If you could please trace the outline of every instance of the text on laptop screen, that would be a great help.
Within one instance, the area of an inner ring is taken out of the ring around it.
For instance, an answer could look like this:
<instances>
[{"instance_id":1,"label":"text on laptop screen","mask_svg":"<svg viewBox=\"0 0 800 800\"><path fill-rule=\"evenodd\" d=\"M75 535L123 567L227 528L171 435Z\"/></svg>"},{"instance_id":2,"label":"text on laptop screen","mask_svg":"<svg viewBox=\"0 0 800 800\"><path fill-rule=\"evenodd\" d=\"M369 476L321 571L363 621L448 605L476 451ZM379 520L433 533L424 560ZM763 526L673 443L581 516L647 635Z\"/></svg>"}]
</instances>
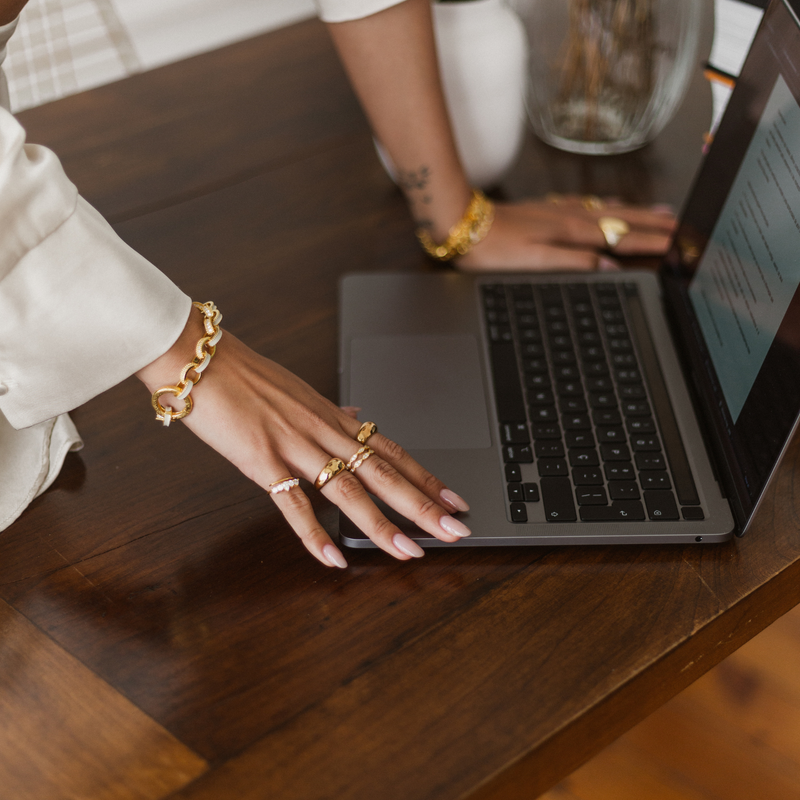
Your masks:
<instances>
[{"instance_id":1,"label":"text on laptop screen","mask_svg":"<svg viewBox=\"0 0 800 800\"><path fill-rule=\"evenodd\" d=\"M733 422L737 421L800 281L800 163L800 108L783 77L779 75L689 288L689 294Z\"/></svg>"}]
</instances>

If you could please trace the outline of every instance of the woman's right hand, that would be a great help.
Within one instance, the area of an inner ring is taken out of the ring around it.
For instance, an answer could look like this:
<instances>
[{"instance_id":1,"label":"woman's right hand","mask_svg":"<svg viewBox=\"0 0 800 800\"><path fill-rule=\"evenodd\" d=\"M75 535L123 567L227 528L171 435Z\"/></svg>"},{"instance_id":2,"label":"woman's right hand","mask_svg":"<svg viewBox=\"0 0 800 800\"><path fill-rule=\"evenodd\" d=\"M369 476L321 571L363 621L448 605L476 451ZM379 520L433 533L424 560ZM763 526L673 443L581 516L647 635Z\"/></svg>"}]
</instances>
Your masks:
<instances>
[{"instance_id":1,"label":"woman's right hand","mask_svg":"<svg viewBox=\"0 0 800 800\"><path fill-rule=\"evenodd\" d=\"M191 394L195 406L183 423L267 491L272 483L291 476L313 483L332 457L348 462L363 447L356 439L361 425L352 415L318 394L311 386L280 366L254 352L228 332L218 343L216 355ZM320 492L339 507L376 545L397 559L405 560L422 556L424 551L383 515L368 495L369 491L426 532L445 542L456 542L471 531L451 514L469 509L467 503L417 463L396 443L377 432L367 442L374 453L353 472L343 470L323 486ZM314 515L312 504L300 486L271 494L278 507L311 554L327 566L347 567L344 557ZM193 309L183 333L169 351L137 374L151 392L164 385L173 385L181 369L191 358L198 340L204 335L201 316Z\"/></svg>"}]
</instances>

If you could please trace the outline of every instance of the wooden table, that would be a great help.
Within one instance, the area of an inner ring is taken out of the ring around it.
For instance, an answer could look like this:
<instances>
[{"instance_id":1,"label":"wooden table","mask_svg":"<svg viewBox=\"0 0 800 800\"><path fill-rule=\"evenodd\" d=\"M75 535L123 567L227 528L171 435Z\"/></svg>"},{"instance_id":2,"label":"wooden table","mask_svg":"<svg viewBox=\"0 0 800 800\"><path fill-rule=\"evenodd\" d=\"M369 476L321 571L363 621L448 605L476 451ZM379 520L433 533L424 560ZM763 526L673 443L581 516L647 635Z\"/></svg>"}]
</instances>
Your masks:
<instances>
[{"instance_id":1,"label":"wooden table","mask_svg":"<svg viewBox=\"0 0 800 800\"><path fill-rule=\"evenodd\" d=\"M421 800L534 798L800 601L800 529L794 475L800 451L793 447L748 537L725 545L519 549L439 549L418 562L398 563L378 552L351 552L348 571L330 570L311 560L266 495L178 424L165 431L153 421L146 391L133 378L73 413L87 448L70 458L55 485L0 537L0 785L3 798L105 798ZM215 299L231 331L336 398L336 281L349 270L429 269L417 248L404 204L374 158L371 138L320 23L308 22L22 114L32 140L52 145L85 196L113 222L120 235L199 299ZM709 117L708 89L699 78L682 113L653 146L623 157L582 160L528 140L520 165L504 186L509 196L559 191L611 193L636 201L681 203L700 157L700 138ZM332 529L336 514L317 497L318 513Z\"/></svg>"}]
</instances>

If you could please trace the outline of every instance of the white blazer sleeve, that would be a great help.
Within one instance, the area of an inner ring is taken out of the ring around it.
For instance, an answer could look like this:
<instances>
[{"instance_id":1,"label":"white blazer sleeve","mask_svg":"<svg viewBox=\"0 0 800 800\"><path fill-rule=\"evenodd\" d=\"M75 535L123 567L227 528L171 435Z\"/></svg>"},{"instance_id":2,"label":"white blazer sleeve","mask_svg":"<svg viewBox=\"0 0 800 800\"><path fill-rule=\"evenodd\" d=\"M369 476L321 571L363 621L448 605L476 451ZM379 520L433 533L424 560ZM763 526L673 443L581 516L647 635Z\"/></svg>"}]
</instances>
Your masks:
<instances>
[{"instance_id":1,"label":"white blazer sleeve","mask_svg":"<svg viewBox=\"0 0 800 800\"><path fill-rule=\"evenodd\" d=\"M320 18L326 22L342 22L365 17L398 4L404 0L315 0Z\"/></svg>"}]
</instances>

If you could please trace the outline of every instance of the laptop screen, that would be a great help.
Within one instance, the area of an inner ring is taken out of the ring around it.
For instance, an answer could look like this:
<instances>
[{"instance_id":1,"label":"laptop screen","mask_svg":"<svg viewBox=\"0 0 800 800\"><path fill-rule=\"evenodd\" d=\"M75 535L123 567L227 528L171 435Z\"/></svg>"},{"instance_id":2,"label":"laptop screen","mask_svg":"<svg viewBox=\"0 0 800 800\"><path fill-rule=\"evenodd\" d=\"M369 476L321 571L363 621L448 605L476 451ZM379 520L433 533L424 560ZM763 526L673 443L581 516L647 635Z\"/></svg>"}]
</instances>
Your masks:
<instances>
[{"instance_id":1,"label":"laptop screen","mask_svg":"<svg viewBox=\"0 0 800 800\"><path fill-rule=\"evenodd\" d=\"M712 438L741 530L745 527L795 425L800 409L800 146L800 31L793 11L781 0L775 0L765 15L712 146L699 175L662 273L673 308L700 399L713 432Z\"/></svg>"}]
</instances>

